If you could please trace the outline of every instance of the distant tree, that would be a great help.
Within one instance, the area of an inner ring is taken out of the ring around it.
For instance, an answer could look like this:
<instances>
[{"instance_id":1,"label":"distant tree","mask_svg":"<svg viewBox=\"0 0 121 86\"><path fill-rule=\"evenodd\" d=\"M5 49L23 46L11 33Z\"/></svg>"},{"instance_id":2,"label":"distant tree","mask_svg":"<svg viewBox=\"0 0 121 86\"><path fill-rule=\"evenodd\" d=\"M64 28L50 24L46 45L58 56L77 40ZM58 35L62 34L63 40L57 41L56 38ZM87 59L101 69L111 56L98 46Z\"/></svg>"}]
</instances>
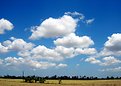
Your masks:
<instances>
[{"instance_id":1,"label":"distant tree","mask_svg":"<svg viewBox=\"0 0 121 86\"><path fill-rule=\"evenodd\" d=\"M53 75L55 76L50 77L50 79L57 79L57 75Z\"/></svg>"},{"instance_id":2,"label":"distant tree","mask_svg":"<svg viewBox=\"0 0 121 86\"><path fill-rule=\"evenodd\" d=\"M118 75L115 79L119 79Z\"/></svg>"},{"instance_id":3,"label":"distant tree","mask_svg":"<svg viewBox=\"0 0 121 86\"><path fill-rule=\"evenodd\" d=\"M97 80L98 78L99 77L95 77L94 80Z\"/></svg>"},{"instance_id":4,"label":"distant tree","mask_svg":"<svg viewBox=\"0 0 121 86\"><path fill-rule=\"evenodd\" d=\"M114 79L114 77L112 75L110 79Z\"/></svg>"},{"instance_id":5,"label":"distant tree","mask_svg":"<svg viewBox=\"0 0 121 86\"><path fill-rule=\"evenodd\" d=\"M87 77L85 78L88 80L91 78Z\"/></svg>"},{"instance_id":6,"label":"distant tree","mask_svg":"<svg viewBox=\"0 0 121 86\"><path fill-rule=\"evenodd\" d=\"M106 79L110 79L108 75Z\"/></svg>"},{"instance_id":7,"label":"distant tree","mask_svg":"<svg viewBox=\"0 0 121 86\"><path fill-rule=\"evenodd\" d=\"M45 79L49 79L49 76L46 76Z\"/></svg>"}]
</instances>

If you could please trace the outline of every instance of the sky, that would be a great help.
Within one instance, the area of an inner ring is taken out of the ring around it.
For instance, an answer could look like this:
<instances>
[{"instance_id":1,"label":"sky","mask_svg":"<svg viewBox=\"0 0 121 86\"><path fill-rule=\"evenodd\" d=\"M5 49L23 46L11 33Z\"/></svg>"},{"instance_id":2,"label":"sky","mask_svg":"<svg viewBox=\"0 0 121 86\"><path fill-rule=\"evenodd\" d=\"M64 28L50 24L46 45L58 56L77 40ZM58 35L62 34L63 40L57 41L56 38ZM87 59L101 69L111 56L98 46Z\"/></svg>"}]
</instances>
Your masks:
<instances>
[{"instance_id":1,"label":"sky","mask_svg":"<svg viewBox=\"0 0 121 86\"><path fill-rule=\"evenodd\" d=\"M71 76L75 75L80 76L86 75L87 76L95 76L99 77L114 76L121 76L121 1L119 0L60 0L10 0L12 1L4 0L0 0L0 59L0 75L22 75L22 71L24 71L26 75L49 76L56 75L60 76L65 75Z\"/></svg>"}]
</instances>

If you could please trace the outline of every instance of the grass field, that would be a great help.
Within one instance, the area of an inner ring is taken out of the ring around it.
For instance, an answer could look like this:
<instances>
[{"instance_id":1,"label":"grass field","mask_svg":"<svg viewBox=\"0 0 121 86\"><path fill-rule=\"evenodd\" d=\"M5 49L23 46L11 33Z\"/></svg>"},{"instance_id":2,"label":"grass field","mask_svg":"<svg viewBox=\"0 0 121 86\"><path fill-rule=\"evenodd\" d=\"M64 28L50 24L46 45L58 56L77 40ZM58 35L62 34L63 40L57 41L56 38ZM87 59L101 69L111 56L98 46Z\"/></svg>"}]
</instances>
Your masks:
<instances>
[{"instance_id":1,"label":"grass field","mask_svg":"<svg viewBox=\"0 0 121 86\"><path fill-rule=\"evenodd\" d=\"M62 84L58 84L58 80L45 80L47 81L43 84L39 83L26 83L22 81L24 80L18 79L0 79L0 86L121 86L121 80L62 80Z\"/></svg>"}]
</instances>

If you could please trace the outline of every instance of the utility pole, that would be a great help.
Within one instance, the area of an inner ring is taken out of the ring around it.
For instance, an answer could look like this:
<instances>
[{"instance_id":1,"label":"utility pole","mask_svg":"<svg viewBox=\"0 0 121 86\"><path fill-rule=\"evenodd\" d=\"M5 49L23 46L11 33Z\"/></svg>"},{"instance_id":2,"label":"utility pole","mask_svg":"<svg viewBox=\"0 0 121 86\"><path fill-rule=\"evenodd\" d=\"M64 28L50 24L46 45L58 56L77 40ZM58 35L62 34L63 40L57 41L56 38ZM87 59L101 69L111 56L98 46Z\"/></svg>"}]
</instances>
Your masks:
<instances>
[{"instance_id":1,"label":"utility pole","mask_svg":"<svg viewBox=\"0 0 121 86\"><path fill-rule=\"evenodd\" d=\"M24 71L22 71L22 72L23 82L24 80Z\"/></svg>"}]
</instances>

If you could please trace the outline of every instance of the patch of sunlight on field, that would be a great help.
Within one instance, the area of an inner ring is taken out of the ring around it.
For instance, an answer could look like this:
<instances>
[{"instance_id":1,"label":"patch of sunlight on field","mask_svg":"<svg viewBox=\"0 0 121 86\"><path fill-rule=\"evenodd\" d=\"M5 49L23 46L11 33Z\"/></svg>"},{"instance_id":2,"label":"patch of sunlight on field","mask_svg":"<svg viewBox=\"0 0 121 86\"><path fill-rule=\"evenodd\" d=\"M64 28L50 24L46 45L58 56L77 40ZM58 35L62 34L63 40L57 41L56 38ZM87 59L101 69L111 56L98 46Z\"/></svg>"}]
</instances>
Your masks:
<instances>
[{"instance_id":1,"label":"patch of sunlight on field","mask_svg":"<svg viewBox=\"0 0 121 86\"><path fill-rule=\"evenodd\" d=\"M121 86L121 80L62 80L61 82L61 86L66 86L64 85L69 86L67 85L72 86ZM58 85L59 81L57 80L46 80L45 84L52 84L52 86L55 84L58 86L59 84Z\"/></svg>"},{"instance_id":2,"label":"patch of sunlight on field","mask_svg":"<svg viewBox=\"0 0 121 86\"><path fill-rule=\"evenodd\" d=\"M40 83L27 83L22 81L24 80L20 79L0 79L0 86L121 86L121 80L62 80L62 83L60 84L57 83L60 81L56 80L46 80L46 82L44 84Z\"/></svg>"},{"instance_id":3,"label":"patch of sunlight on field","mask_svg":"<svg viewBox=\"0 0 121 86\"><path fill-rule=\"evenodd\" d=\"M45 83L48 84L58 84L60 82L57 80L46 80Z\"/></svg>"}]
</instances>

